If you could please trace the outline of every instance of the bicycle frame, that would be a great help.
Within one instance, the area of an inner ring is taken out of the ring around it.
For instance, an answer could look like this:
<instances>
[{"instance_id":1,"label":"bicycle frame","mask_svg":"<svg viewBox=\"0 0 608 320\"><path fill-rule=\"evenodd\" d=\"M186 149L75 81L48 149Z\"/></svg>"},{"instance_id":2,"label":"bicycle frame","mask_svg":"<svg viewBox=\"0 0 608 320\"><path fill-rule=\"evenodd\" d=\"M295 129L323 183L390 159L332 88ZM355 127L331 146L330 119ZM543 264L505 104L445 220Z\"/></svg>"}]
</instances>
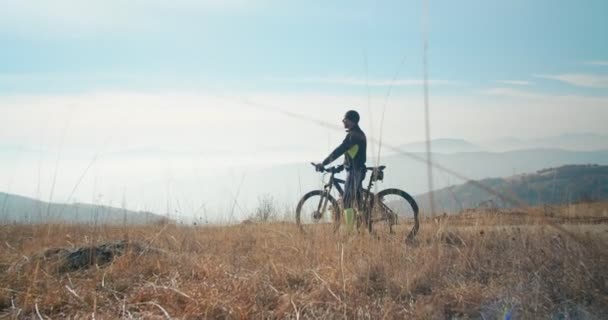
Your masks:
<instances>
[{"instance_id":1,"label":"bicycle frame","mask_svg":"<svg viewBox=\"0 0 608 320\"><path fill-rule=\"evenodd\" d=\"M340 179L335 177L336 171L331 171L330 179L329 180L324 186L324 192L327 196L331 194L332 187L335 187L338 192L339 192L340 196L343 196L344 192L343 188L339 185L345 183L345 180ZM324 201L319 201L319 204L317 208L317 212L324 212L326 208L329 197L323 197Z\"/></svg>"},{"instance_id":2,"label":"bicycle frame","mask_svg":"<svg viewBox=\"0 0 608 320\"><path fill-rule=\"evenodd\" d=\"M340 184L345 184L345 180L341 179L335 177L335 174L341 172L343 169L340 167L335 167L326 171L330 173L329 181L325 184L323 188L325 195L330 195L333 187L335 187L341 197L345 196L344 195L344 190ZM368 208L368 203L372 194L371 189L373 183L371 179L367 189L362 189L362 191L366 191L363 201L363 204L360 204L360 208L364 213L368 226L367 226L371 231L371 225L372 221L371 217L367 218L369 215L370 217L371 204ZM323 197L319 203L317 207L317 212L325 212L326 207L330 197ZM382 206L389 210L387 206Z\"/></svg>"}]
</instances>

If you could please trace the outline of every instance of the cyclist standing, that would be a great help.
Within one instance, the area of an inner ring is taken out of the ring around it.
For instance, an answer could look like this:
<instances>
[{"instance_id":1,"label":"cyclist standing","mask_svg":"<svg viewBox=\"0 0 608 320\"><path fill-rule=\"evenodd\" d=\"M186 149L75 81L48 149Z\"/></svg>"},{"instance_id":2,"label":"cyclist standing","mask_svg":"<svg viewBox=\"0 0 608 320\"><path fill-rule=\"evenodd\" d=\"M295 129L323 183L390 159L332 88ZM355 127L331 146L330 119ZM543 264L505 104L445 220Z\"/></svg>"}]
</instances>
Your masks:
<instances>
[{"instance_id":1,"label":"cyclist standing","mask_svg":"<svg viewBox=\"0 0 608 320\"><path fill-rule=\"evenodd\" d=\"M362 181L364 180L366 172L366 148L367 142L365 134L358 125L360 117L357 111L350 110L346 112L342 121L347 132L346 138L331 154L320 163L315 164L317 171L321 171L324 167L343 155L345 156L344 161L344 166L347 172L347 176L344 189L343 203L347 225L350 227L354 224L355 208L359 209L359 204L362 203Z\"/></svg>"}]
</instances>

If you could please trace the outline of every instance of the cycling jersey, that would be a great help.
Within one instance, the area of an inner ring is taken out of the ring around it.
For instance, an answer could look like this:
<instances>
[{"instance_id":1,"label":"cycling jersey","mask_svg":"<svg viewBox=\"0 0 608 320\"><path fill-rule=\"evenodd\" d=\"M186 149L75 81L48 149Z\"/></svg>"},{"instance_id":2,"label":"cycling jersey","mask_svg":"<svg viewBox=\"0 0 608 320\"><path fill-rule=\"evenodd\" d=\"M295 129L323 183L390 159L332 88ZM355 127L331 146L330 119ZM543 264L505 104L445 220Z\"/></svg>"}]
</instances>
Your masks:
<instances>
[{"instance_id":1,"label":"cycling jersey","mask_svg":"<svg viewBox=\"0 0 608 320\"><path fill-rule=\"evenodd\" d=\"M357 171L365 169L366 157L366 136L358 125L347 131L348 133L344 141L321 163L325 166L332 162L344 154L345 156L344 163L346 170L355 170Z\"/></svg>"}]
</instances>

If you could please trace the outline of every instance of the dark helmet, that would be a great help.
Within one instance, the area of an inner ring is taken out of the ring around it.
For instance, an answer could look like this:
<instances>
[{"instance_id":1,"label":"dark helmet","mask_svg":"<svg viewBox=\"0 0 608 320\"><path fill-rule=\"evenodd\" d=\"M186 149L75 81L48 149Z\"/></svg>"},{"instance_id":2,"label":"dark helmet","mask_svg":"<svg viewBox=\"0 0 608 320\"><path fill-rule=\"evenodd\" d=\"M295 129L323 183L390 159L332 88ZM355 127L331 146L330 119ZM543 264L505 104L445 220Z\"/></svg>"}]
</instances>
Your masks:
<instances>
[{"instance_id":1,"label":"dark helmet","mask_svg":"<svg viewBox=\"0 0 608 320\"><path fill-rule=\"evenodd\" d=\"M359 113L358 112L353 110L348 110L344 116L344 118L353 121L354 123L358 123L360 119Z\"/></svg>"}]
</instances>

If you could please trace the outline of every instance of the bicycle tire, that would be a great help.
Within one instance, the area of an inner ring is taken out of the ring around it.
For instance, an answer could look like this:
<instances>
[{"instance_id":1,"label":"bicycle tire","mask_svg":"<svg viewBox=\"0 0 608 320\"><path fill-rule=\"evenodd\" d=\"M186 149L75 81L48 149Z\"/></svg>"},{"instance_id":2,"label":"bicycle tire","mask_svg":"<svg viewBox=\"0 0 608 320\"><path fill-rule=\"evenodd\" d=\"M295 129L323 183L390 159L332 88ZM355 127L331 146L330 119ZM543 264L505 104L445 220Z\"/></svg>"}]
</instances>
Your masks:
<instances>
[{"instance_id":1,"label":"bicycle tire","mask_svg":"<svg viewBox=\"0 0 608 320\"><path fill-rule=\"evenodd\" d=\"M385 196L391 195L398 196L404 198L409 205L413 216L414 223L411 229L406 238L406 241L410 241L414 239L419 230L419 208L415 200L406 192L402 190L395 188L391 188L380 191L376 195L376 200L382 201Z\"/></svg>"},{"instance_id":2,"label":"bicycle tire","mask_svg":"<svg viewBox=\"0 0 608 320\"><path fill-rule=\"evenodd\" d=\"M340 226L340 222L341 210L336 199L330 194L326 194L326 192L322 190L314 190L307 193L302 197L298 203L296 210L296 224L302 233L307 233L304 227L304 223L302 221L302 214L308 214L301 211L305 206L306 201L316 196L320 196L319 200L323 200L326 196L331 206L330 210L328 210L332 215L331 220L333 223L333 232L336 232ZM317 220L320 220L324 217L322 216Z\"/></svg>"}]
</instances>

